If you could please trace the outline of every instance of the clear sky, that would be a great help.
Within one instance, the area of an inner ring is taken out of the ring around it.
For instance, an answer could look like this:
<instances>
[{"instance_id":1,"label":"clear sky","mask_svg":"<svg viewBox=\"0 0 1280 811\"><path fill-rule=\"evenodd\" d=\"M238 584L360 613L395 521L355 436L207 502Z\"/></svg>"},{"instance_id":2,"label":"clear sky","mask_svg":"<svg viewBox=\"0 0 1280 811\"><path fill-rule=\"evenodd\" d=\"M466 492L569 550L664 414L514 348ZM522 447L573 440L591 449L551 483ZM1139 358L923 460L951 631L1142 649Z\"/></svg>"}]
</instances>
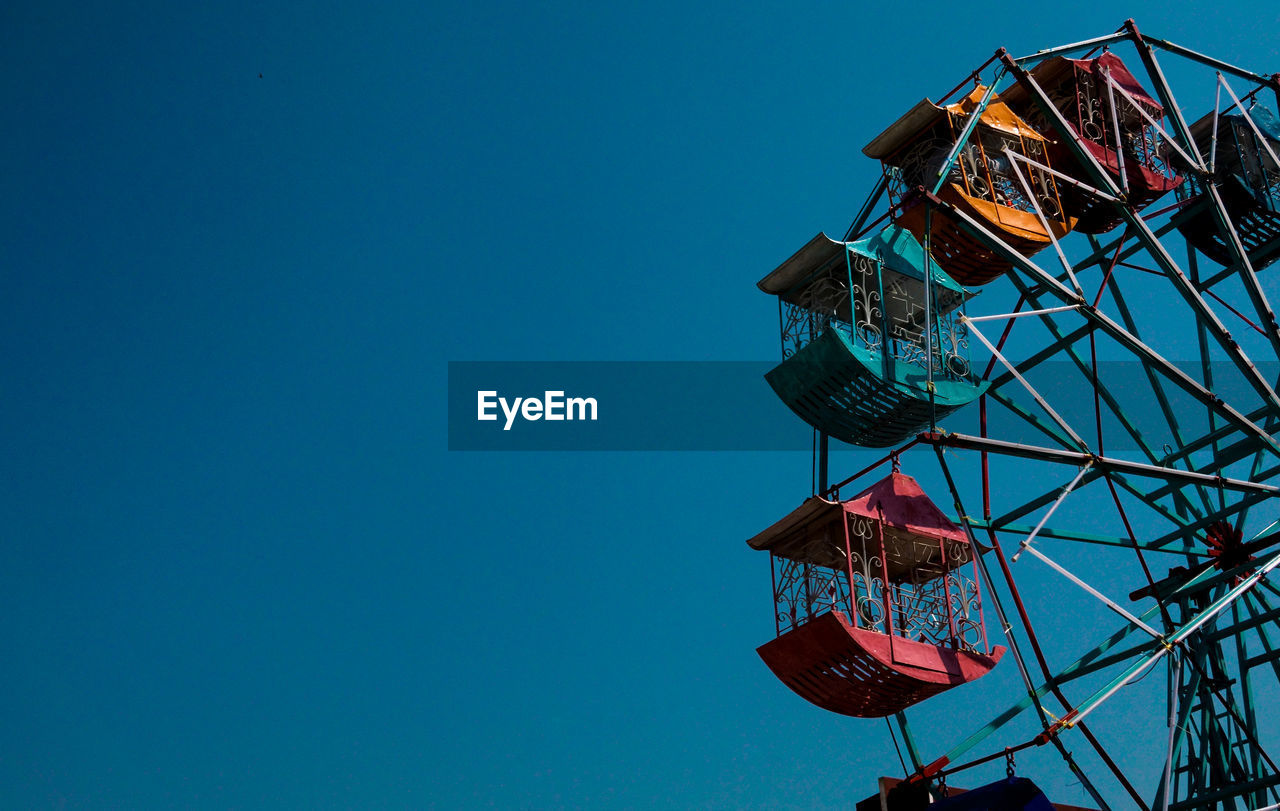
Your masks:
<instances>
[{"instance_id":1,"label":"clear sky","mask_svg":"<svg viewBox=\"0 0 1280 811\"><path fill-rule=\"evenodd\" d=\"M1274 3L1174 4L757 3L492 3L25 4L0 11L0 173L2 450L0 573L0 805L13 808L841 807L872 792L876 775L902 774L884 723L826 716L777 684L753 651L773 635L767 561L742 543L809 494L809 458L803 453L449 453L445 439L448 360L770 360L777 354L776 307L753 283L820 229L841 235L879 171L858 149L921 96L945 92L1001 45L1019 54L1112 31L1131 15L1146 31L1262 71L1280 70ZM932 757L1019 695L1012 664L961 697L943 697L916 725ZM1047 585L1036 599L1059 661L1114 624L1093 609L1057 611ZM1128 718L1161 716L1158 687L1099 715L1097 727L1119 753L1141 760L1144 733L1126 732ZM1026 772L1069 802L1086 802L1053 757L1029 753ZM1080 569L1097 568L1088 550L1063 553ZM869 458L851 453L836 460L841 476Z\"/></svg>"}]
</instances>

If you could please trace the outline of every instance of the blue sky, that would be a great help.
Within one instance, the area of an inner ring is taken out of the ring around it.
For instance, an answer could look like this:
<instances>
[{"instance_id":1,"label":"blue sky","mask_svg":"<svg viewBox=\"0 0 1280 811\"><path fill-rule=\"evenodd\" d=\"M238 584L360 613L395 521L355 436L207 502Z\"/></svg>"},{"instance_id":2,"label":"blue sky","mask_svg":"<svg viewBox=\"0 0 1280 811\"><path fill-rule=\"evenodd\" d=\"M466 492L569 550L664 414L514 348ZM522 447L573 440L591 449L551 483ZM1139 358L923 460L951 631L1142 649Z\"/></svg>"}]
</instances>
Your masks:
<instances>
[{"instance_id":1,"label":"blue sky","mask_svg":"<svg viewBox=\"0 0 1280 811\"><path fill-rule=\"evenodd\" d=\"M741 542L808 495L809 457L796 453L451 453L446 450L446 363L452 360L770 360L777 352L775 305L753 283L820 229L841 234L879 171L858 149L921 96L942 94L1002 44L1017 54L1112 31L1131 15L1145 31L1267 72L1280 67L1274 6L1243 2L1205 12L1163 3L1081 4L1031 12L1029 4L711 4L473 4L36 5L2 12L3 273L0 372L4 393L0 574L4 804L14 808L300 807L838 807L872 792L876 775L901 773L884 725L825 716L776 684L753 651L771 635L768 563ZM946 697L919 722L934 755L1017 696L1016 672L1006 666L968 698ZM1070 614L1042 609L1061 659L1113 623L1090 606ZM1122 733L1126 711L1159 719L1158 690L1123 699L1106 715L1117 750L1133 756L1140 742ZM1069 803L1084 799L1051 757L1028 754L1027 771ZM1062 552L1075 566L1099 568L1089 549ZM869 457L844 453L836 469L850 473ZM1027 583L1046 600L1050 579L1033 572Z\"/></svg>"}]
</instances>

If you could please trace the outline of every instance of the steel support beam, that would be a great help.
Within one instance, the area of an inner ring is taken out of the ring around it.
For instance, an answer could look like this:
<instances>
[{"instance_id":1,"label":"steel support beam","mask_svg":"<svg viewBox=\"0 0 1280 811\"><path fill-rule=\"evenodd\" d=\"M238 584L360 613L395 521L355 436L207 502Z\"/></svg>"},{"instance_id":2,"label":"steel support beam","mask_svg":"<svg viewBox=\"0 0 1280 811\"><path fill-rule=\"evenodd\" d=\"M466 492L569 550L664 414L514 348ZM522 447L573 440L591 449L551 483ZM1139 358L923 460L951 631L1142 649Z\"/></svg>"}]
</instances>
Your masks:
<instances>
[{"instance_id":1,"label":"steel support beam","mask_svg":"<svg viewBox=\"0 0 1280 811\"><path fill-rule=\"evenodd\" d=\"M1235 491L1268 496L1280 495L1280 487L1272 485L1150 465L1111 457L1105 457L1062 449L1045 448L962 434L923 433L918 436L919 440L929 444L983 451L1005 455L1073 465L1079 467L1089 463L1105 471L1130 474L1186 483L1200 483Z\"/></svg>"}]
</instances>

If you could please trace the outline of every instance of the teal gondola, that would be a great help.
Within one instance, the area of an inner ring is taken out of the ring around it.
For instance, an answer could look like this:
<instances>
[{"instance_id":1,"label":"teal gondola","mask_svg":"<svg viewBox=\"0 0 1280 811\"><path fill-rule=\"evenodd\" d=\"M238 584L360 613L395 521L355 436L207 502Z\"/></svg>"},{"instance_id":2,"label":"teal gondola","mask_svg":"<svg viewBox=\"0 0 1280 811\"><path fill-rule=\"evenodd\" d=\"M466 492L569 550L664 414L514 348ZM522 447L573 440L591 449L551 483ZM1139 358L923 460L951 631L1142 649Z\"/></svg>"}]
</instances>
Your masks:
<instances>
[{"instance_id":1,"label":"teal gondola","mask_svg":"<svg viewBox=\"0 0 1280 811\"><path fill-rule=\"evenodd\" d=\"M784 361L765 376L780 398L808 424L834 438L862 447L895 446L977 398L987 386L975 380L969 365L967 331L960 317L969 293L935 264L927 274L925 252L912 234L901 226L891 225L869 238L845 244L820 234L757 284L762 291L779 297ZM926 302L926 274L932 281Z\"/></svg>"},{"instance_id":2,"label":"teal gondola","mask_svg":"<svg viewBox=\"0 0 1280 811\"><path fill-rule=\"evenodd\" d=\"M1259 269L1280 258L1280 170L1275 157L1280 154L1280 123L1270 111L1259 105L1248 112L1254 126L1240 113L1218 114L1215 145L1213 113L1207 115L1190 128L1198 149L1205 158L1214 155L1213 181L1218 189L1227 213L1254 268ZM1179 188L1178 195L1188 204L1174 220L1186 240L1211 260L1228 267L1236 264L1236 255L1218 223L1204 181L1188 171L1189 182Z\"/></svg>"}]
</instances>

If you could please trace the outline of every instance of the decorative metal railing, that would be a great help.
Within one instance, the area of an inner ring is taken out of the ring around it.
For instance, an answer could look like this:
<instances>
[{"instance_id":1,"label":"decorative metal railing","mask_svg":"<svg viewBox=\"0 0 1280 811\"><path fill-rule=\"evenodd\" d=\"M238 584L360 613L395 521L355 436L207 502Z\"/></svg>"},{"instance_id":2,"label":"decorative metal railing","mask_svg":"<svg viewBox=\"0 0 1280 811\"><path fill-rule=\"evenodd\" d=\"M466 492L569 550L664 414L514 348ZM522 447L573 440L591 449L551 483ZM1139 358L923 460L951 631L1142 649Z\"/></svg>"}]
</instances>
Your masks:
<instances>
[{"instance_id":1,"label":"decorative metal railing","mask_svg":"<svg viewBox=\"0 0 1280 811\"><path fill-rule=\"evenodd\" d=\"M1014 168L1006 153L1022 156L1043 165L1048 163L1043 143L980 126L975 136L959 150L947 173L947 181L961 189L970 197L1028 213L1034 214L1037 207L1050 220L1061 220L1062 208L1056 182L1050 174L1028 164ZM894 159L897 165L884 165L890 199L895 206L905 206L918 196L917 188L932 186L940 168L952 150L954 142L936 136L921 139L908 147L902 155ZM956 135L964 128L966 116L953 116ZM1028 187L1035 198L1034 203L1027 193Z\"/></svg>"},{"instance_id":2,"label":"decorative metal railing","mask_svg":"<svg viewBox=\"0 0 1280 811\"><path fill-rule=\"evenodd\" d=\"M777 633L780 635L796 628L822 614L835 610L851 617L848 580L845 573L832 568L774 556L774 589ZM843 548L838 552L843 558Z\"/></svg>"},{"instance_id":3,"label":"decorative metal railing","mask_svg":"<svg viewBox=\"0 0 1280 811\"><path fill-rule=\"evenodd\" d=\"M807 559L829 561L830 566L773 556L773 576L777 634L784 634L829 611L840 611L857 627L944 647L979 652L986 650L978 580L968 570L974 565L966 545L953 542L917 543L938 559L937 565L904 569L895 564L894 557L926 558L925 550L895 549L892 556L881 546L875 522L863 516L847 515L848 533L847 553L844 539L823 539L810 542L821 546L805 555Z\"/></svg>"},{"instance_id":4,"label":"decorative metal railing","mask_svg":"<svg viewBox=\"0 0 1280 811\"><path fill-rule=\"evenodd\" d=\"M927 356L931 357L933 374L946 379L967 380L970 374L968 330L962 321L963 306L932 319L930 341L926 341L923 284L908 286L894 277L885 285L878 261L857 253L847 252L849 268L845 280L832 275L808 286L796 303L781 298L782 358L787 359L829 329L837 329L855 345L874 355L913 365L923 370L928 368Z\"/></svg>"},{"instance_id":5,"label":"decorative metal railing","mask_svg":"<svg viewBox=\"0 0 1280 811\"><path fill-rule=\"evenodd\" d=\"M829 277L809 285L801 294L797 303L780 298L781 307L782 352L784 360L821 336L832 324L841 322L840 313L848 311L850 305L849 284L845 279Z\"/></svg>"},{"instance_id":6,"label":"decorative metal railing","mask_svg":"<svg viewBox=\"0 0 1280 811\"><path fill-rule=\"evenodd\" d=\"M985 648L978 582L963 562L971 559L966 545L953 542L910 542L922 548L908 551L900 546L891 553L881 547L877 537L875 522L864 517L850 515L849 520L850 546L849 566L859 626L932 644L980 652ZM895 558L917 559L926 557L926 552L939 552L935 566L915 566L891 575Z\"/></svg>"},{"instance_id":7,"label":"decorative metal railing","mask_svg":"<svg viewBox=\"0 0 1280 811\"><path fill-rule=\"evenodd\" d=\"M1229 126L1220 127L1216 146L1213 150L1216 164L1215 175L1220 181L1224 175L1236 174L1240 175L1258 204L1275 211L1280 211L1280 168L1272 165L1266 149L1243 118L1236 114L1227 119ZM1185 200L1199 196L1206 192L1205 179L1194 172L1188 174L1186 182L1176 190L1179 200Z\"/></svg>"},{"instance_id":8,"label":"decorative metal railing","mask_svg":"<svg viewBox=\"0 0 1280 811\"><path fill-rule=\"evenodd\" d=\"M1111 149L1168 178L1173 178L1177 173L1164 158L1169 149L1156 129L1132 107L1132 103L1117 94L1113 108L1109 90L1112 85L1102 84L1089 71L1077 70L1075 74L1075 92L1070 92L1069 85L1055 88L1048 94L1051 101L1069 122L1073 123L1080 136L1107 149ZM1043 111L1036 109L1028 121L1041 132L1053 132L1053 125ZM1158 121L1163 117L1163 110L1143 103L1144 112ZM1119 145L1115 134L1119 129Z\"/></svg>"}]
</instances>

